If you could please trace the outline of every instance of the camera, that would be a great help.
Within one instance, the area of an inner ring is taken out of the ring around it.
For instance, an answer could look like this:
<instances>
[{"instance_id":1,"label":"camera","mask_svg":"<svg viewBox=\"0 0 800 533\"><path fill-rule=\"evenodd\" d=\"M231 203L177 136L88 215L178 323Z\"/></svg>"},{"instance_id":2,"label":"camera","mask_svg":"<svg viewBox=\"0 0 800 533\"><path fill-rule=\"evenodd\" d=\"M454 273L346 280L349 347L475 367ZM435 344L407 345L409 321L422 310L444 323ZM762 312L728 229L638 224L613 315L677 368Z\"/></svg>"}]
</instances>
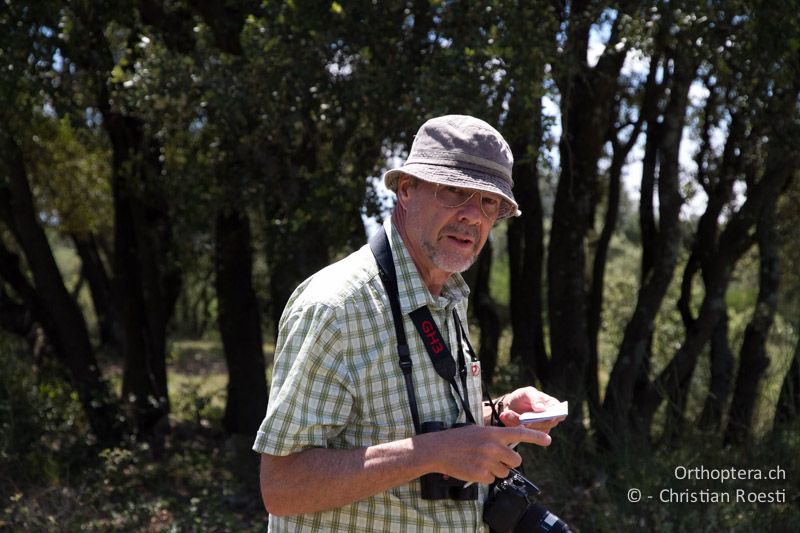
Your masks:
<instances>
[{"instance_id":1,"label":"camera","mask_svg":"<svg viewBox=\"0 0 800 533\"><path fill-rule=\"evenodd\" d=\"M568 525L533 498L541 492L537 486L519 472L512 469L511 475L501 480L497 480L492 486L484 507L483 519L493 532L500 533L548 532L570 532Z\"/></svg>"},{"instance_id":2,"label":"camera","mask_svg":"<svg viewBox=\"0 0 800 533\"><path fill-rule=\"evenodd\" d=\"M472 485L466 488L464 486L467 482L439 473L432 473L421 476L421 481L422 499L427 500L438 500L447 499L464 501L467 500L476 500L478 497L478 485ZM421 426L421 433L429 433L441 431L452 428L462 427L471 424L459 423L449 426L443 422L433 421L431 422L423 422Z\"/></svg>"}]
</instances>

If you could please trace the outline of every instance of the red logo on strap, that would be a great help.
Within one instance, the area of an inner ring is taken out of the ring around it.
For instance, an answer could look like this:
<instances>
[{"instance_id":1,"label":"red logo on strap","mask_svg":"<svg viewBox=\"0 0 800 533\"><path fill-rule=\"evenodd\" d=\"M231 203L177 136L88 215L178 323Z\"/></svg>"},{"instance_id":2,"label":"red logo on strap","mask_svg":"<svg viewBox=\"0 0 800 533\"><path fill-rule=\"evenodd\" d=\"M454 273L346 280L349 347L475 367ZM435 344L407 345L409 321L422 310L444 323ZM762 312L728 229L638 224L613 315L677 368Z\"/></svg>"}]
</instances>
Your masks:
<instances>
[{"instance_id":1,"label":"red logo on strap","mask_svg":"<svg viewBox=\"0 0 800 533\"><path fill-rule=\"evenodd\" d=\"M437 335L436 327L428 320L424 320L422 323L422 329L424 333L428 343L432 351L436 354L441 353L444 348L442 342Z\"/></svg>"}]
</instances>

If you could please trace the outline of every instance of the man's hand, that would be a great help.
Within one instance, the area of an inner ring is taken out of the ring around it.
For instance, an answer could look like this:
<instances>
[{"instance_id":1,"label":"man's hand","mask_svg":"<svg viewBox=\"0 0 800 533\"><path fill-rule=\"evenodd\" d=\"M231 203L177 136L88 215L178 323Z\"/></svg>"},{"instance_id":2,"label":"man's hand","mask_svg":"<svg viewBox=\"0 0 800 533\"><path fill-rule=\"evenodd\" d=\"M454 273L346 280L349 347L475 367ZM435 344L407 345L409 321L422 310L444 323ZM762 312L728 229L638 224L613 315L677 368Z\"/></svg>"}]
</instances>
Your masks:
<instances>
[{"instance_id":1,"label":"man's hand","mask_svg":"<svg viewBox=\"0 0 800 533\"><path fill-rule=\"evenodd\" d=\"M518 389L506 395L503 399L505 408L500 415L500 419L503 424L508 427L520 426L519 418L522 413L531 412L541 412L545 410L549 407L560 403L559 400L540 391L534 387L530 386ZM564 417L557 418L526 425L525 427L537 430L546 433L566 418Z\"/></svg>"},{"instance_id":2,"label":"man's hand","mask_svg":"<svg viewBox=\"0 0 800 533\"><path fill-rule=\"evenodd\" d=\"M427 470L445 474L464 481L490 483L497 478L507 477L510 468L514 468L520 465L522 461L521 456L509 446L522 442L546 446L550 444L551 438L545 433L525 427L490 427L471 425L433 433L428 433L415 437L420 444L420 453L433 461Z\"/></svg>"}]
</instances>

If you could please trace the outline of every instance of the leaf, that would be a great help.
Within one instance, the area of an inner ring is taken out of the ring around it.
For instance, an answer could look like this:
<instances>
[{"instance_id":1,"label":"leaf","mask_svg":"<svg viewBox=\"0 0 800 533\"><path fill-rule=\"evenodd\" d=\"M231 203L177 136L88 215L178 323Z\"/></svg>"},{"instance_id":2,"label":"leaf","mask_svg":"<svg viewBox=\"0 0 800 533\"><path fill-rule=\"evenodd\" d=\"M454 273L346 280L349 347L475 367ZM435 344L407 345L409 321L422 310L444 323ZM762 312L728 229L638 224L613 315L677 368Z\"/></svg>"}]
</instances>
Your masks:
<instances>
[{"instance_id":1,"label":"leaf","mask_svg":"<svg viewBox=\"0 0 800 533\"><path fill-rule=\"evenodd\" d=\"M117 64L113 68L111 72L111 79L112 83L119 84L124 82L126 77L124 71L121 66L122 65Z\"/></svg>"}]
</instances>

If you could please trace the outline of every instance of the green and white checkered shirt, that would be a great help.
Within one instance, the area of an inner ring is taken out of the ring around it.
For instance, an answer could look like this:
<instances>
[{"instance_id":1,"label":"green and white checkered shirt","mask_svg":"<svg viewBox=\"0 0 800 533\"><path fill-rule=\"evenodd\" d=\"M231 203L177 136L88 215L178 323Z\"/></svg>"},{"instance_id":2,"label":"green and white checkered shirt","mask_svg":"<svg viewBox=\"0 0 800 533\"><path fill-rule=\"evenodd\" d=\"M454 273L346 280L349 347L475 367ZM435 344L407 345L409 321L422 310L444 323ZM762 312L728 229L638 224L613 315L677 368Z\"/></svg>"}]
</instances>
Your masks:
<instances>
[{"instance_id":1,"label":"green and white checkered shirt","mask_svg":"<svg viewBox=\"0 0 800 533\"><path fill-rule=\"evenodd\" d=\"M389 302L368 245L348 257L316 273L298 287L289 300L280 322L268 409L252 448L259 453L284 456L309 448L359 448L411 437L415 434L403 375L398 364L397 343ZM364 531L387 532L436 531L485 531L481 510L488 486L480 485L478 501L422 500L419 479L331 511L284 517L269 516L269 531ZM456 328L452 314L454 307L462 323L466 324L466 305L469 289L460 274L451 276L437 299L429 293L398 233L388 220L385 225L393 255L398 281L399 299L413 364L413 381L421 421L465 422L465 415L453 389L437 374L408 314L427 304L455 358ZM482 423L480 364L468 355L468 397L473 415Z\"/></svg>"}]
</instances>

